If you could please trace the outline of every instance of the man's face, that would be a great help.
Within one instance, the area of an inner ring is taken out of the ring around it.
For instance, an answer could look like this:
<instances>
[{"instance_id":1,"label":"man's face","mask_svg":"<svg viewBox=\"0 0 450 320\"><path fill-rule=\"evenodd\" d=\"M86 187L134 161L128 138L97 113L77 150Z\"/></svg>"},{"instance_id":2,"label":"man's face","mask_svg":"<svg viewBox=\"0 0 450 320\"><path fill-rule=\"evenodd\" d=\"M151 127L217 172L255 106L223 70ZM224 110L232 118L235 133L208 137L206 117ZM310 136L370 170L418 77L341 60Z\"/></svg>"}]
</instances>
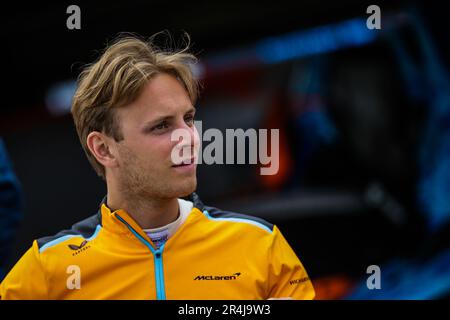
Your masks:
<instances>
[{"instance_id":1,"label":"man's face","mask_svg":"<svg viewBox=\"0 0 450 320\"><path fill-rule=\"evenodd\" d=\"M114 142L118 165L114 170L113 174L121 191L126 194L142 197L170 198L185 196L196 190L196 164L176 166L172 160L172 151L183 149L183 155L190 159L197 156L199 141L198 133L194 125L195 110L185 89L177 79L167 74L158 74L150 80L137 100L126 106L117 109L117 119L124 139L119 142ZM171 141L172 132L177 129L183 129L189 136L191 141Z\"/></svg>"}]
</instances>

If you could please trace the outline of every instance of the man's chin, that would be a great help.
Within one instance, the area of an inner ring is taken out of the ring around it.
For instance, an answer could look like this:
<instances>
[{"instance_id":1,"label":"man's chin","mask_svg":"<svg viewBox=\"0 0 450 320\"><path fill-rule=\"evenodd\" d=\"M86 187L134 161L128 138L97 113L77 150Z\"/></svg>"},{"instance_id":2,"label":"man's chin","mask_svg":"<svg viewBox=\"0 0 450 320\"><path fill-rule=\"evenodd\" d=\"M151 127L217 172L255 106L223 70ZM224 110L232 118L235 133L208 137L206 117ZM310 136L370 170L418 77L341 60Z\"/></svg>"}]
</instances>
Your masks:
<instances>
[{"instance_id":1,"label":"man's chin","mask_svg":"<svg viewBox=\"0 0 450 320\"><path fill-rule=\"evenodd\" d=\"M192 179L188 179L192 181L185 181L180 185L179 186L178 193L177 197L185 197L189 195L195 191L197 186L197 181L195 177Z\"/></svg>"},{"instance_id":2,"label":"man's chin","mask_svg":"<svg viewBox=\"0 0 450 320\"><path fill-rule=\"evenodd\" d=\"M189 195L196 190L197 184L197 180L196 176L195 176L187 178L179 179L174 180L175 184L171 184L171 185L172 186L165 190L171 193L166 195L166 196L172 198L176 198L185 197Z\"/></svg>"}]
</instances>

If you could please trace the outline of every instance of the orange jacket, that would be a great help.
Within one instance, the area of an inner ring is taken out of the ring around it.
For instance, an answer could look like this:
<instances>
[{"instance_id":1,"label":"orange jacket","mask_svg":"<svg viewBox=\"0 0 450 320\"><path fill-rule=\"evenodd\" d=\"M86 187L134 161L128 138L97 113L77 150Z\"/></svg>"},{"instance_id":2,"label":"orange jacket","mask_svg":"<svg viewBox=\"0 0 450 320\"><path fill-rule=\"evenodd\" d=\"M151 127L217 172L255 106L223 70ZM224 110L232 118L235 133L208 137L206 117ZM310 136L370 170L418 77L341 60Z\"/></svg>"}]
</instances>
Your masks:
<instances>
[{"instance_id":1,"label":"orange jacket","mask_svg":"<svg viewBox=\"0 0 450 320\"><path fill-rule=\"evenodd\" d=\"M175 233L162 247L156 250L150 239L130 216L123 210L111 211L103 202L97 214L74 225L71 230L63 231L52 237L47 237L34 241L32 246L23 256L0 285L0 295L2 299L262 299L282 297L291 297L297 299L313 299L315 294L313 287L303 266L277 227L259 218L224 211L211 207L204 206L195 193L190 196L194 206L186 220Z\"/></svg>"}]
</instances>

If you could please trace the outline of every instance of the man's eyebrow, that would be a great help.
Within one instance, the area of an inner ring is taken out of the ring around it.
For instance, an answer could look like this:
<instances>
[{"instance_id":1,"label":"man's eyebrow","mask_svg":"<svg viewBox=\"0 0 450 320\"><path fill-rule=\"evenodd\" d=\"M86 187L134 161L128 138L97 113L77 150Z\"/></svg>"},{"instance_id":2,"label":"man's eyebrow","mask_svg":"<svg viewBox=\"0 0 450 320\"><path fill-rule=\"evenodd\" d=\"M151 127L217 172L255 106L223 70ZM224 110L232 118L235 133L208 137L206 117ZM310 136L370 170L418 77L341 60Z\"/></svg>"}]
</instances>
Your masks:
<instances>
[{"instance_id":1,"label":"man's eyebrow","mask_svg":"<svg viewBox=\"0 0 450 320\"><path fill-rule=\"evenodd\" d=\"M146 122L143 126L144 130L149 129L154 126L163 121L170 120L171 120L176 117L172 115L167 115L165 116L161 116L153 120ZM194 113L196 112L196 108L195 107L191 107L184 113L186 114L190 113Z\"/></svg>"},{"instance_id":2,"label":"man's eyebrow","mask_svg":"<svg viewBox=\"0 0 450 320\"><path fill-rule=\"evenodd\" d=\"M190 107L188 111L185 112L188 113L196 112L196 109L193 105L192 107Z\"/></svg>"},{"instance_id":3,"label":"man's eyebrow","mask_svg":"<svg viewBox=\"0 0 450 320\"><path fill-rule=\"evenodd\" d=\"M144 128L149 128L153 126L154 125L158 124L158 123L166 120L170 120L174 118L175 117L171 115L169 116L162 116L150 121L149 121L144 124Z\"/></svg>"}]
</instances>

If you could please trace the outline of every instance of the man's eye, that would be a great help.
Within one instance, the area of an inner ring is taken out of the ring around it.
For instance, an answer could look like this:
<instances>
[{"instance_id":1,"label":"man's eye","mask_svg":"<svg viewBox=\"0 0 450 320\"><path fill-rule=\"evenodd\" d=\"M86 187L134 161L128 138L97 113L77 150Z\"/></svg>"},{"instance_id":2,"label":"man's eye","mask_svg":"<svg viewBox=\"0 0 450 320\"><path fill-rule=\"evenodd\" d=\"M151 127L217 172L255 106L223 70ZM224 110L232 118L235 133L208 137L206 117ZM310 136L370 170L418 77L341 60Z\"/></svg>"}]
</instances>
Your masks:
<instances>
[{"instance_id":1,"label":"man's eye","mask_svg":"<svg viewBox=\"0 0 450 320\"><path fill-rule=\"evenodd\" d=\"M167 122L163 122L159 124L154 127L153 126L153 130L160 130L168 128L168 126Z\"/></svg>"},{"instance_id":2,"label":"man's eye","mask_svg":"<svg viewBox=\"0 0 450 320\"><path fill-rule=\"evenodd\" d=\"M194 116L192 115L190 115L185 118L186 123L191 124L193 124L194 120Z\"/></svg>"}]
</instances>

